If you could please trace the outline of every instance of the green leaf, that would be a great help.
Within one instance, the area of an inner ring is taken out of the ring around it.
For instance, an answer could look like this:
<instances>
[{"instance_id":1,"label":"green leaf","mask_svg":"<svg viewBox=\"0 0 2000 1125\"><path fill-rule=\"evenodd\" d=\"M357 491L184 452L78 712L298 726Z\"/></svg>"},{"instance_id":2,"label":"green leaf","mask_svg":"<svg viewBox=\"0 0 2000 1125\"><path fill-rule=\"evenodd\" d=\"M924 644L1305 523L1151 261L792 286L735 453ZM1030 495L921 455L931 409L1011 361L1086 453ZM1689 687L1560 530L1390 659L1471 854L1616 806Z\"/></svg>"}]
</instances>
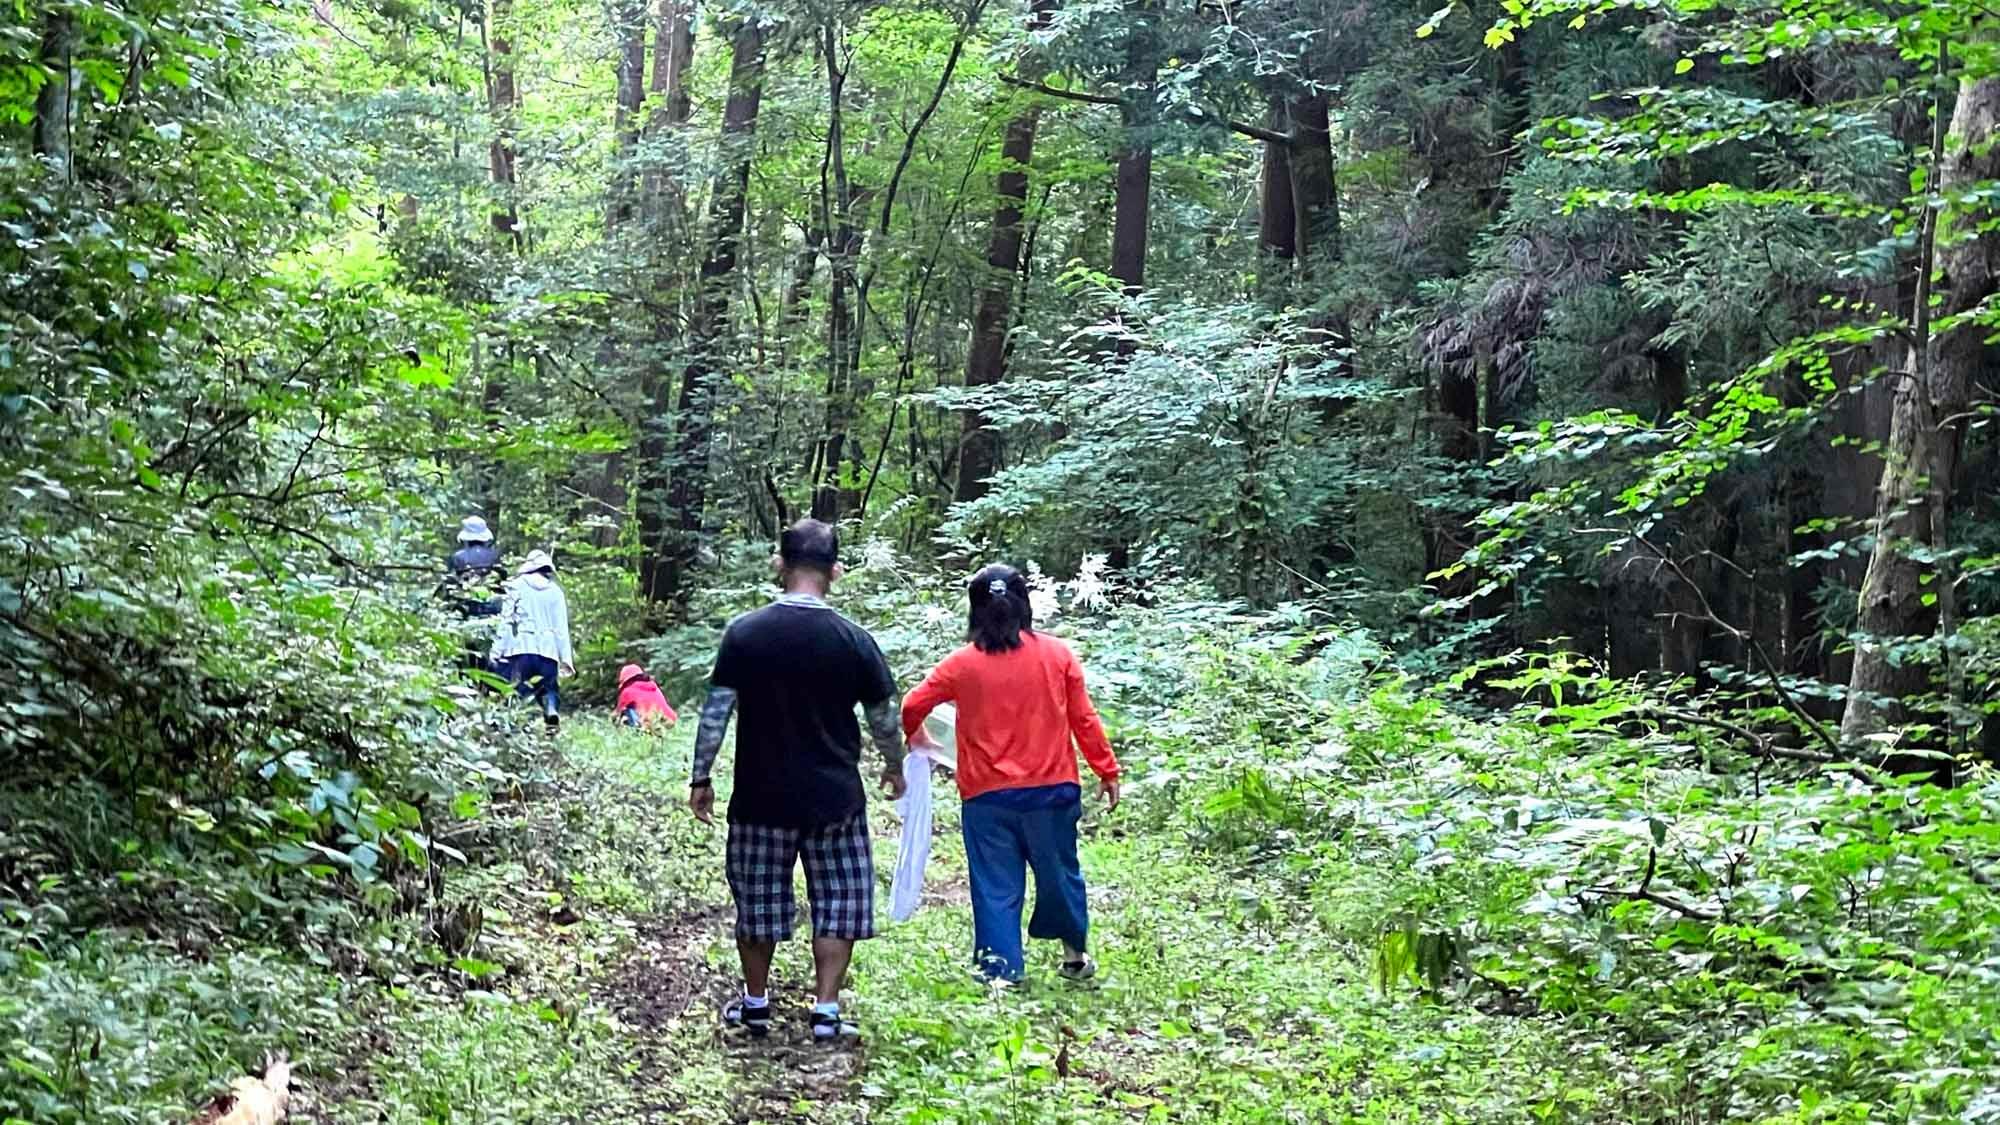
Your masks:
<instances>
[{"instance_id":1,"label":"green leaf","mask_svg":"<svg viewBox=\"0 0 2000 1125\"><path fill-rule=\"evenodd\" d=\"M1415 31L1415 37L1421 39L1430 37L1455 8L1455 4L1448 4L1433 12Z\"/></svg>"},{"instance_id":2,"label":"green leaf","mask_svg":"<svg viewBox=\"0 0 2000 1125\"><path fill-rule=\"evenodd\" d=\"M453 381L436 355L423 354L414 362L407 363L399 369L398 376L403 382L416 386L447 388L451 386Z\"/></svg>"}]
</instances>

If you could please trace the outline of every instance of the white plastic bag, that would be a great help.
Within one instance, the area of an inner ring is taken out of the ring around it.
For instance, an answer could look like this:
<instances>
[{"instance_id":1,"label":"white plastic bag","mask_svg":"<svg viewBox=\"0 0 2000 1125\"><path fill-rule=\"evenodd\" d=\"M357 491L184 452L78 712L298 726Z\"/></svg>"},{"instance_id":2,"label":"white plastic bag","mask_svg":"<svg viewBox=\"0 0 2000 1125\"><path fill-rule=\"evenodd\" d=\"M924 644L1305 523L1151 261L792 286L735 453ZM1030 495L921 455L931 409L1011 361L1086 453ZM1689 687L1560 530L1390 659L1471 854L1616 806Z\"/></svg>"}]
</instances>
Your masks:
<instances>
[{"instance_id":1,"label":"white plastic bag","mask_svg":"<svg viewBox=\"0 0 2000 1125\"><path fill-rule=\"evenodd\" d=\"M955 711L950 704L942 704L925 720L924 731L934 745L912 747L904 762L905 794L895 805L902 822L897 861L891 887L891 918L898 922L908 921L920 906L925 869L930 851L933 822L931 784L932 762L940 762L955 769Z\"/></svg>"}]
</instances>

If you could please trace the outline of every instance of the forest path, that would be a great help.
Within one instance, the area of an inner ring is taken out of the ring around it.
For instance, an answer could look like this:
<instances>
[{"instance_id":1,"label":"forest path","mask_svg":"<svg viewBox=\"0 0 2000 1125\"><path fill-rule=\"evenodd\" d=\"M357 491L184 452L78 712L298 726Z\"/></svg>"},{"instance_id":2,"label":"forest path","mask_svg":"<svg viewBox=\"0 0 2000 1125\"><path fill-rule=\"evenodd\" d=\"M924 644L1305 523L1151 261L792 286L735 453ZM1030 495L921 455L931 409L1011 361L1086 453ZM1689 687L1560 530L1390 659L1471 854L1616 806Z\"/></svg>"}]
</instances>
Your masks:
<instances>
[{"instance_id":1,"label":"forest path","mask_svg":"<svg viewBox=\"0 0 2000 1125\"><path fill-rule=\"evenodd\" d=\"M893 865L898 825L886 802L873 801L881 935L859 947L850 989L865 1041L851 1050L810 1044L805 1022L810 964L806 942L786 943L773 971L780 1026L761 1043L724 1036L716 1014L738 985L722 872L722 827L698 825L683 807L688 731L662 741L580 723L564 735L563 770L626 794L609 802L622 824L615 856L574 850L569 884L621 916L611 926L626 935L591 978L589 1002L610 1014L613 1030L606 1068L620 1079L592 1120L705 1122L1022 1121L1476 1121L1483 1096L1497 1085L1547 1081L1556 1092L1571 1062L1536 1023L1379 994L1370 981L1371 946L1342 936L1382 919L1340 919L1341 904L1300 898L1301 872L1247 860L1235 870L1149 819L1143 799L1107 816L1093 803L1082 833L1100 981L1082 988L1056 980L1053 950L1032 949L1028 985L996 992L967 972L970 932L955 797L942 791L924 908L905 924L888 920L886 878ZM608 861L652 894L630 895L596 869Z\"/></svg>"}]
</instances>

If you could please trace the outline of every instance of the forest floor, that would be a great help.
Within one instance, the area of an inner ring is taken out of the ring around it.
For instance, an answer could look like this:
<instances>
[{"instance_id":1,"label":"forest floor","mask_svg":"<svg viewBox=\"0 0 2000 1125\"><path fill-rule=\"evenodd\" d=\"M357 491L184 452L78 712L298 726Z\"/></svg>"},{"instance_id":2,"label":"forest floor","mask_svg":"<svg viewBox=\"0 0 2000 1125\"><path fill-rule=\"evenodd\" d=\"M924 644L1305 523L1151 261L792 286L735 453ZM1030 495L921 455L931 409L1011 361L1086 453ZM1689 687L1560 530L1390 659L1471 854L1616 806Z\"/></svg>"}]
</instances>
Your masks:
<instances>
[{"instance_id":1,"label":"forest floor","mask_svg":"<svg viewBox=\"0 0 2000 1125\"><path fill-rule=\"evenodd\" d=\"M1107 814L1091 794L1082 831L1100 979L1083 989L1056 980L1053 950L1036 950L1026 987L995 991L974 980L956 795L941 786L926 908L902 924L885 916L899 826L885 802L873 803L880 937L861 945L850 984L862 1045L823 1051L806 1041L804 941L781 949L775 980L782 1030L760 1043L723 1037L717 1009L738 985L719 826L699 825L683 806L694 723L654 737L579 715L553 744L482 707L447 712L424 747L451 779L449 808L398 814L425 827L434 866L401 861L360 872L259 846L252 815L229 833L188 809L165 829L110 787L79 782L0 787L0 1125L182 1122L268 1051L288 1051L295 1070L294 1119L317 1125L600 1122L1277 1122L1861 1125L1869 1121L2000 1122L1993 1030L2000 1007L2000 786L1984 770L1949 790L1857 770L1768 761L1705 727L1661 729L1650 697L1551 660L1526 662L1515 686L1550 698L1497 714L1375 676L1365 644L1312 645L1283 632L1170 607L1079 623L1075 628L1128 772L1124 805ZM940 608L873 604L856 598L899 666L918 666L956 620ZM330 778L313 799L346 799Z\"/></svg>"},{"instance_id":2,"label":"forest floor","mask_svg":"<svg viewBox=\"0 0 2000 1125\"><path fill-rule=\"evenodd\" d=\"M297 1117L316 1122L410 1121L805 1122L904 1121L1359 1121L1516 1120L1531 1107L1558 1119L1617 1119L1603 1061L1579 1056L1541 1020L1383 995L1372 983L1371 952L1340 940L1300 889L1317 881L1277 852L1224 863L1144 824L1145 788L1113 815L1092 803L1083 832L1100 979L1088 988L1059 982L1051 950L1032 951L1029 984L996 992L968 973L969 921L954 796L942 786L925 906L906 924L888 921L886 888L898 827L886 802L874 802L882 936L860 946L850 987L865 1039L856 1049L814 1047L804 1024L810 956L802 940L781 948L773 990L782 1021L765 1042L725 1038L716 1011L737 985L722 867L722 828L697 824L682 805L692 723L663 739L582 721L566 731L542 781L488 811L485 849L504 858L460 871L445 896L483 904L484 926L463 966L473 984L401 987L336 1066L306 1066Z\"/></svg>"}]
</instances>

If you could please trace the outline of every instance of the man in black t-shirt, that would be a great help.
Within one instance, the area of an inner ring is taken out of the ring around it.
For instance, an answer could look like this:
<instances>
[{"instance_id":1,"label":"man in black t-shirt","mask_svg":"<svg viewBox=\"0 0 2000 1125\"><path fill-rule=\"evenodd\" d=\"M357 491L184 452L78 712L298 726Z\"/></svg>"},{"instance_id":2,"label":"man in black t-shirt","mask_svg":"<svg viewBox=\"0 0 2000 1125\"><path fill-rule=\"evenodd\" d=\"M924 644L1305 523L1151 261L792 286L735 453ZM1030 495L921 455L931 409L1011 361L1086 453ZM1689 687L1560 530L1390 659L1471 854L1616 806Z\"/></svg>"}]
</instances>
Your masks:
<instances>
[{"instance_id":1,"label":"man in black t-shirt","mask_svg":"<svg viewBox=\"0 0 2000 1125\"><path fill-rule=\"evenodd\" d=\"M739 712L733 789L728 812L727 875L738 912L735 930L744 977L743 995L724 1008L724 1020L756 1037L769 1030L768 975L776 944L793 934L793 868L803 860L813 930L816 994L811 1026L815 1040L833 1041L858 1035L854 1022L841 1017L838 1000L855 941L874 936L872 851L866 818L857 704L865 711L873 741L886 762L881 777L892 799L904 794L899 692L874 638L829 607L823 598L841 572L834 528L806 519L783 532L776 564L784 595L771 605L735 619L723 636L699 722L689 804L704 824L712 820L714 800L711 772L732 712Z\"/></svg>"}]
</instances>

